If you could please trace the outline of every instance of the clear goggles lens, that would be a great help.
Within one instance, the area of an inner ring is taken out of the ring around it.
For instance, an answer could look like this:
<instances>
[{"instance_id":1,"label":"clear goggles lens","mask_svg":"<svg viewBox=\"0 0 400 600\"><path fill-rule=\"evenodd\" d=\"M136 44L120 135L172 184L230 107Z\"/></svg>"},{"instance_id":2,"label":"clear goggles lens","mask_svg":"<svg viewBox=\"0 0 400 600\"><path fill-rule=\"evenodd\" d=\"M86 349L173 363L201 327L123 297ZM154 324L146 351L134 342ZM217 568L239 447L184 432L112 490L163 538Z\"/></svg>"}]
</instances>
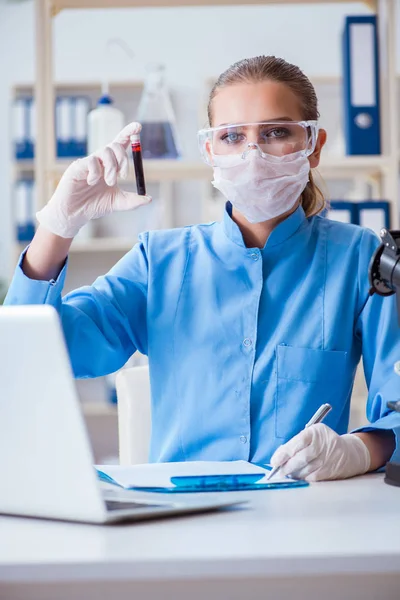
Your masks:
<instances>
[{"instance_id":1,"label":"clear goggles lens","mask_svg":"<svg viewBox=\"0 0 400 600\"><path fill-rule=\"evenodd\" d=\"M210 165L215 164L214 156L242 155L244 159L247 152L257 147L263 154L278 157L304 151L304 156L309 156L314 151L318 133L318 121L268 121L270 122L236 124L199 130L198 135L199 148L205 162Z\"/></svg>"}]
</instances>

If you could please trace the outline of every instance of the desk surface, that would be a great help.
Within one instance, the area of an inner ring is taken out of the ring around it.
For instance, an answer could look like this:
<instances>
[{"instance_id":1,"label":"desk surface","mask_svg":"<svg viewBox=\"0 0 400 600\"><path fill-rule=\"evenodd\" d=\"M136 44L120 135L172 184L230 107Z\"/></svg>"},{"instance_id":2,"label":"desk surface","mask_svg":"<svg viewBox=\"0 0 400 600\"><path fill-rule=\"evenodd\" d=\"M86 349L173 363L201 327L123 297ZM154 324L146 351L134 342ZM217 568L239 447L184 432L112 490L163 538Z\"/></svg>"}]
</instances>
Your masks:
<instances>
[{"instance_id":1,"label":"desk surface","mask_svg":"<svg viewBox=\"0 0 400 600\"><path fill-rule=\"evenodd\" d=\"M99 580L179 579L235 576L240 577L314 575L332 575L340 573L400 573L400 489L384 484L382 475L370 475L345 481L319 483L303 488L240 493L239 497L248 498L251 504L246 507L194 516L115 526L96 526L0 516L0 582L34 581L38 582L75 581L94 577Z\"/></svg>"}]
</instances>

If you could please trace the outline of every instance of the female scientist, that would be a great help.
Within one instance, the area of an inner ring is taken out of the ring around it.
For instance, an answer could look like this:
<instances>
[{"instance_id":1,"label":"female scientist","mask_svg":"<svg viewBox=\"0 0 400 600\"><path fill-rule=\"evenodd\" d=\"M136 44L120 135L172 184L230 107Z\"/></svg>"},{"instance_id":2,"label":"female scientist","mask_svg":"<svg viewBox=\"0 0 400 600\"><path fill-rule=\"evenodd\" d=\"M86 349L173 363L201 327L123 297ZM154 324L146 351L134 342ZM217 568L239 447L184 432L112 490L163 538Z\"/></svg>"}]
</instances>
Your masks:
<instances>
[{"instance_id":1,"label":"female scientist","mask_svg":"<svg viewBox=\"0 0 400 600\"><path fill-rule=\"evenodd\" d=\"M137 349L149 358L152 398L152 424L150 461L219 460L239 459L282 466L282 471L310 481L350 477L380 468L394 454L399 459L400 415L387 410L386 402L397 398L400 385L392 366L399 357L399 333L394 299L368 295L368 263L380 241L369 230L319 217L325 204L309 170L318 166L327 132L318 128L317 98L311 82L297 67L275 57L263 56L239 61L220 76L211 93L208 109L210 128L198 132L202 155L215 171L213 184L228 200L222 222L143 233L138 244L102 278L61 298L71 242L82 226L89 221L118 210L131 210L151 200L117 188L117 175L126 175L129 136L141 129L136 122L126 127L111 145L70 165L49 202L37 215L40 227L18 266L8 294L8 304L50 304L58 308L76 378L101 376L120 369ZM362 355L369 392L367 406L368 425L358 432L347 434L350 399L356 367ZM325 423L302 429L318 407L327 401L333 408Z\"/></svg>"}]
</instances>

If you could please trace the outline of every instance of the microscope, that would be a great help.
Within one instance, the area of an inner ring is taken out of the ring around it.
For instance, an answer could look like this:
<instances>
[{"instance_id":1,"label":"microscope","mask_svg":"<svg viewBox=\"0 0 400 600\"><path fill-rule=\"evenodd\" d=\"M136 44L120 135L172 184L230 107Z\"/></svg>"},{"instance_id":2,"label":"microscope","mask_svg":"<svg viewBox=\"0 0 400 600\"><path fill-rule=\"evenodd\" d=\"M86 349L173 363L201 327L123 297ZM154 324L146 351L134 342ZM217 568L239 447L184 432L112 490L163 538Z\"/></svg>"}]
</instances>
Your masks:
<instances>
[{"instance_id":1,"label":"microscope","mask_svg":"<svg viewBox=\"0 0 400 600\"><path fill-rule=\"evenodd\" d=\"M382 228L380 235L382 243L375 252L370 262L369 269L370 295L377 294L383 296L389 296L397 293L397 307L400 327L400 230L394 231L389 231ZM388 462L385 469L385 482L391 485L400 486L400 463ZM389 408L400 413L400 398L399 400L386 403ZM395 371L400 378L400 359L394 366ZM400 329L399 331L399 342L400 340Z\"/></svg>"}]
</instances>

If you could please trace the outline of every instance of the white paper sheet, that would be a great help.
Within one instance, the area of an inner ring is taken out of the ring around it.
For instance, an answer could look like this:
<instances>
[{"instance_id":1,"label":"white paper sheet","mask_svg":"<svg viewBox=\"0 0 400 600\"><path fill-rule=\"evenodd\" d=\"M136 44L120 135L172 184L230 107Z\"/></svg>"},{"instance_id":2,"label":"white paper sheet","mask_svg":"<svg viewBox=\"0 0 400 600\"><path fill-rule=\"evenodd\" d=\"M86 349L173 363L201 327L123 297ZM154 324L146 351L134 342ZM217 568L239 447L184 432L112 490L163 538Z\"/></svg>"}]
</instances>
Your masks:
<instances>
[{"instance_id":1,"label":"white paper sheet","mask_svg":"<svg viewBox=\"0 0 400 600\"><path fill-rule=\"evenodd\" d=\"M267 475L269 471L263 468L244 461L199 461L156 463L127 466L111 465L95 465L95 468L105 474L113 480L119 485L125 488L136 487L171 487L171 477L177 476L192 475L200 476L205 475L231 475L264 473ZM287 477L282 477L278 474L270 480L274 483L281 481L288 481ZM260 479L257 483L265 483L264 479Z\"/></svg>"}]
</instances>

